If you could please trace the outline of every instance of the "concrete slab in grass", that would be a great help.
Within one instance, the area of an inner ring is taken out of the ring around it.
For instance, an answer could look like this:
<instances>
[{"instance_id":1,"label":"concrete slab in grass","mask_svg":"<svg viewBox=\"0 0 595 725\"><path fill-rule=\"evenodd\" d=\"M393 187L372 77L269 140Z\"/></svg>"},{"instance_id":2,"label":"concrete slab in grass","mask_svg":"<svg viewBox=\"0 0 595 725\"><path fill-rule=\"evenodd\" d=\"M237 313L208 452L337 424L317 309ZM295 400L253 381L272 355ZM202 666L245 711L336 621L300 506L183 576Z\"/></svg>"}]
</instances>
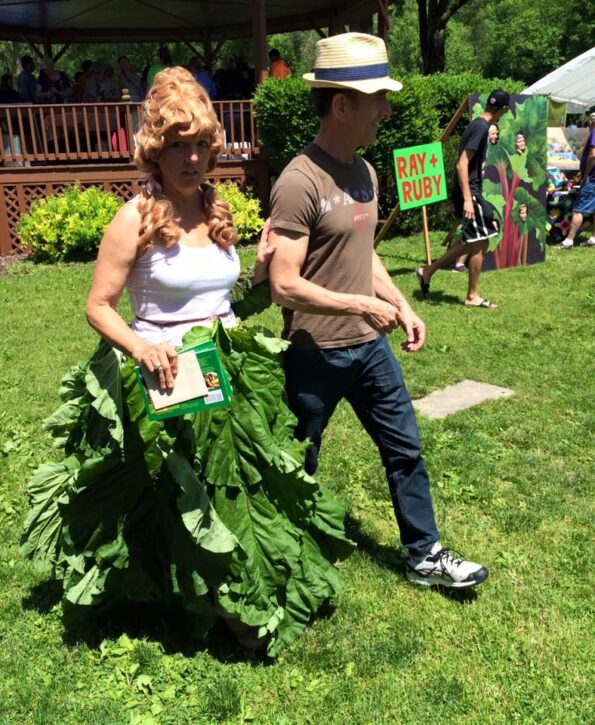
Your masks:
<instances>
[{"instance_id":1,"label":"concrete slab in grass","mask_svg":"<svg viewBox=\"0 0 595 725\"><path fill-rule=\"evenodd\" d=\"M436 391L421 399L413 401L414 408L423 415L433 418L444 418L451 414L479 404L487 400L492 400L507 397L513 394L513 390L489 384L469 380L465 380L441 390Z\"/></svg>"}]
</instances>

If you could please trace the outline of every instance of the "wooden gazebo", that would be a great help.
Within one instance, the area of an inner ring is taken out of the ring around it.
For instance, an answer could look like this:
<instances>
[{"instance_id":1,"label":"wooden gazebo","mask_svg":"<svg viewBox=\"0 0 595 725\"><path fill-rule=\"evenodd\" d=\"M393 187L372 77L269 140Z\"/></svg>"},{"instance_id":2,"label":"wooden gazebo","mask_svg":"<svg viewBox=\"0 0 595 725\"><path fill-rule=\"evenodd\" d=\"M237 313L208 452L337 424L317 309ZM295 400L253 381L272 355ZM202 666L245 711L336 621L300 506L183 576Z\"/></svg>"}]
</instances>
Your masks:
<instances>
[{"instance_id":1,"label":"wooden gazebo","mask_svg":"<svg viewBox=\"0 0 595 725\"><path fill-rule=\"evenodd\" d=\"M273 0L214 0L210 2L195 0L171 0L166 4L151 0L0 0L0 38L27 42L37 57L49 56L57 60L74 43L123 42L183 42L211 63L226 39L253 37L255 75L260 81L266 77L268 61L267 34L312 29L322 37L350 30L371 31L373 15L377 13L377 32L386 39L389 26L389 0ZM21 214L28 210L33 199L58 192L77 179L83 187L96 184L129 199L134 193L139 175L132 162L139 104L123 103L0 105L0 127L2 134L0 149L0 255L20 248L14 228ZM268 201L269 182L267 161L259 152L257 131L250 101L221 101L214 104L226 133L227 146L216 171L216 177L254 186L262 201Z\"/></svg>"}]
</instances>

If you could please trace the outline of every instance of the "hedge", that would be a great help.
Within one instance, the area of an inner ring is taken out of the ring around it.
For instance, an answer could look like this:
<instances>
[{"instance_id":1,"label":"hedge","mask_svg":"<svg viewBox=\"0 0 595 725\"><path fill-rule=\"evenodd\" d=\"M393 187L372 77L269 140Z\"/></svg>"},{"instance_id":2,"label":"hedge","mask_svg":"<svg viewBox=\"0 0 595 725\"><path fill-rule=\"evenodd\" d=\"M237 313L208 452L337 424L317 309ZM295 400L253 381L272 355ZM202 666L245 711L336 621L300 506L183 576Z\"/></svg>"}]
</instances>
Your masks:
<instances>
[{"instance_id":1,"label":"hedge","mask_svg":"<svg viewBox=\"0 0 595 725\"><path fill-rule=\"evenodd\" d=\"M124 200L95 186L82 190L78 182L66 188L62 193L35 200L29 211L21 216L17 226L17 234L23 246L31 248L33 260L49 263L65 261L86 261L95 259L98 247L107 227L122 204ZM243 193L234 182L214 184L218 194L229 204L240 243L257 241L264 222L260 215L260 202L254 198L250 189Z\"/></svg>"},{"instance_id":2,"label":"hedge","mask_svg":"<svg viewBox=\"0 0 595 725\"><path fill-rule=\"evenodd\" d=\"M496 87L504 88L511 93L518 93L524 88L522 83L508 79L488 79L473 73L458 74L441 73L428 76L411 76L400 79L403 84L402 92L388 94L393 114L381 123L376 143L360 152L376 168L380 185L380 216L387 216L396 203L396 197L392 150L437 140L467 94L474 93L486 93ZM254 99L254 108L263 150L271 160L271 172L277 176L287 163L316 136L319 123L310 105L309 89L301 78L283 79L269 79L259 86ZM452 177L458 143L465 124L462 120L450 140L444 144L444 155L448 178ZM435 228L447 228L453 223L447 202L428 207L431 225ZM419 210L402 213L396 220L397 232L420 231Z\"/></svg>"}]
</instances>

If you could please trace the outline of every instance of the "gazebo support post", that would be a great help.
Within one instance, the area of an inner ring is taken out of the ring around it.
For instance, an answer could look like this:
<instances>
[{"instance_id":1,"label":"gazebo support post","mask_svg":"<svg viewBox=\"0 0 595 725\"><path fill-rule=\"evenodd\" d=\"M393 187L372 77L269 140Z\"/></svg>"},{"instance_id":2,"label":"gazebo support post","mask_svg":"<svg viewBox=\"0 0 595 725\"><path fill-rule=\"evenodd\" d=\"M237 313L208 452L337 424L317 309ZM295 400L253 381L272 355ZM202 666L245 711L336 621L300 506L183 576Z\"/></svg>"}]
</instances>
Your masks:
<instances>
[{"instance_id":1,"label":"gazebo support post","mask_svg":"<svg viewBox=\"0 0 595 725\"><path fill-rule=\"evenodd\" d=\"M376 0L378 8L378 30L377 35L383 39L386 45L388 42L388 32L390 28L389 0Z\"/></svg>"},{"instance_id":2,"label":"gazebo support post","mask_svg":"<svg viewBox=\"0 0 595 725\"><path fill-rule=\"evenodd\" d=\"M43 42L44 56L53 59L52 46L49 36L45 36Z\"/></svg>"},{"instance_id":3,"label":"gazebo support post","mask_svg":"<svg viewBox=\"0 0 595 725\"><path fill-rule=\"evenodd\" d=\"M329 36L340 34L345 32L345 25L343 21L339 14L333 13L330 18L329 23Z\"/></svg>"},{"instance_id":4,"label":"gazebo support post","mask_svg":"<svg viewBox=\"0 0 595 725\"><path fill-rule=\"evenodd\" d=\"M42 60L44 56L43 52L27 35L23 34L22 37L23 39L31 49L34 54L41 60Z\"/></svg>"},{"instance_id":5,"label":"gazebo support post","mask_svg":"<svg viewBox=\"0 0 595 725\"><path fill-rule=\"evenodd\" d=\"M253 16L252 14L253 24L254 52L255 74L256 83L259 84L268 77L268 64L267 41L266 18L266 9L265 0L252 0Z\"/></svg>"},{"instance_id":6,"label":"gazebo support post","mask_svg":"<svg viewBox=\"0 0 595 725\"><path fill-rule=\"evenodd\" d=\"M369 16L369 17L356 23L349 23L350 31L360 32L371 35L373 34L373 16Z\"/></svg>"},{"instance_id":7,"label":"gazebo support post","mask_svg":"<svg viewBox=\"0 0 595 725\"><path fill-rule=\"evenodd\" d=\"M66 51L72 44L74 42L74 38L64 44L61 49L57 52L53 58L53 59L56 63Z\"/></svg>"},{"instance_id":8,"label":"gazebo support post","mask_svg":"<svg viewBox=\"0 0 595 725\"><path fill-rule=\"evenodd\" d=\"M189 49L190 49L193 54L203 58L204 60L204 54L195 47L190 41L184 40L181 42Z\"/></svg>"},{"instance_id":9,"label":"gazebo support post","mask_svg":"<svg viewBox=\"0 0 595 725\"><path fill-rule=\"evenodd\" d=\"M207 31L205 34L202 44L203 50L203 56L205 65L210 73L214 72L213 71L213 63L214 59L212 46L211 42L210 33Z\"/></svg>"}]
</instances>

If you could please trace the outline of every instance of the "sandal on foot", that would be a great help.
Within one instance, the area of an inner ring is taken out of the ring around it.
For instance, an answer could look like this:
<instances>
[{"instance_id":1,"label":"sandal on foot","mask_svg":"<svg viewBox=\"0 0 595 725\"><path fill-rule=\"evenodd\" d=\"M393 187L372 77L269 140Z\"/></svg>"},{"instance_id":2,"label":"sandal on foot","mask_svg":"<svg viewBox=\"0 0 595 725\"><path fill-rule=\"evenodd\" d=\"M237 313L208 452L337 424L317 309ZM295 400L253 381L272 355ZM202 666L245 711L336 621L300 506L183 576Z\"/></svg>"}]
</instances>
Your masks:
<instances>
[{"instance_id":1,"label":"sandal on foot","mask_svg":"<svg viewBox=\"0 0 595 725\"><path fill-rule=\"evenodd\" d=\"M493 309L497 308L498 306L487 299L483 299L477 304L471 304L465 301L465 305L471 307L475 307Z\"/></svg>"},{"instance_id":2,"label":"sandal on foot","mask_svg":"<svg viewBox=\"0 0 595 725\"><path fill-rule=\"evenodd\" d=\"M423 298L427 297L430 291L430 284L425 282L422 274L419 269L415 271L420 287L421 293Z\"/></svg>"}]
</instances>

